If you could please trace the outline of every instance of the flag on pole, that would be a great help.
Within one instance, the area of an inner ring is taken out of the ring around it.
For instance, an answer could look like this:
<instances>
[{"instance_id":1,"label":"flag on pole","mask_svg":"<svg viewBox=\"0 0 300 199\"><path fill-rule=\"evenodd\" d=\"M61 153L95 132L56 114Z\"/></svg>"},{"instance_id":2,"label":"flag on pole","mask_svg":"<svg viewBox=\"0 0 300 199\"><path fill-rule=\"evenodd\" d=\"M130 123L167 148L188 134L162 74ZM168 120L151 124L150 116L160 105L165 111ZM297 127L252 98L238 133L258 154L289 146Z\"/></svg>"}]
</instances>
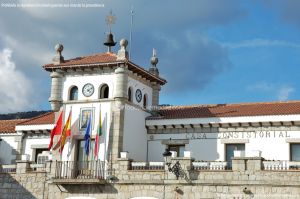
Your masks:
<instances>
[{"instance_id":1,"label":"flag on pole","mask_svg":"<svg viewBox=\"0 0 300 199\"><path fill-rule=\"evenodd\" d=\"M102 134L102 126L101 111L100 109L99 117L99 121L97 131L96 138L95 138L94 153L95 159L97 159L99 150L99 145L100 137Z\"/></svg>"},{"instance_id":2,"label":"flag on pole","mask_svg":"<svg viewBox=\"0 0 300 199\"><path fill-rule=\"evenodd\" d=\"M86 155L89 155L90 147L90 136L91 132L90 134L91 128L91 117L90 115L88 122L88 123L85 134L84 138L85 140L85 149Z\"/></svg>"},{"instance_id":3,"label":"flag on pole","mask_svg":"<svg viewBox=\"0 0 300 199\"><path fill-rule=\"evenodd\" d=\"M66 142L67 136L68 138L71 134L71 110L70 110L68 118L63 129L59 143L60 143L60 148L59 152L62 153L64 146Z\"/></svg>"},{"instance_id":4,"label":"flag on pole","mask_svg":"<svg viewBox=\"0 0 300 199\"><path fill-rule=\"evenodd\" d=\"M51 149L53 145L53 139L55 135L59 135L61 134L62 126L63 111L61 111L59 116L58 120L57 120L55 125L51 132L50 137L50 142L48 148L48 150L52 150Z\"/></svg>"}]
</instances>

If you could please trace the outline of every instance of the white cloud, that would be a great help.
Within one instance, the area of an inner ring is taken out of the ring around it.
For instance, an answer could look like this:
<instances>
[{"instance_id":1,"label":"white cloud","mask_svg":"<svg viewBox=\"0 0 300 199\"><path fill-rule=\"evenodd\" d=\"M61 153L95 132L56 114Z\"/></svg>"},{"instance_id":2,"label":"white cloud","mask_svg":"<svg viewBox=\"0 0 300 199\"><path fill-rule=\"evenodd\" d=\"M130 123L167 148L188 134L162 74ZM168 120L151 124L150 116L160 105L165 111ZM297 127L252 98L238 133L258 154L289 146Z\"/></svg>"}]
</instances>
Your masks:
<instances>
[{"instance_id":1,"label":"white cloud","mask_svg":"<svg viewBox=\"0 0 300 199\"><path fill-rule=\"evenodd\" d=\"M295 88L289 85L284 85L276 84L265 82L260 82L258 83L257 83L248 87L248 90L256 92L261 92L269 94L267 95L272 95L274 99L282 101L285 101L289 99L291 92L292 94L295 90Z\"/></svg>"},{"instance_id":2,"label":"white cloud","mask_svg":"<svg viewBox=\"0 0 300 199\"><path fill-rule=\"evenodd\" d=\"M247 48L266 47L272 47L270 46L277 47L287 47L296 48L300 48L300 44L294 43L288 41L278 40L272 40L257 38L255 39L250 40L246 40L236 43L223 43L223 46L226 47L234 49L241 48Z\"/></svg>"},{"instance_id":3,"label":"white cloud","mask_svg":"<svg viewBox=\"0 0 300 199\"><path fill-rule=\"evenodd\" d=\"M31 82L24 75L24 74L17 70L15 66L15 63L11 60L12 52L10 49L7 48L0 51L0 83L1 87L0 92L0 112L5 113L17 111L22 111L32 106L30 104L31 88L32 90Z\"/></svg>"},{"instance_id":4,"label":"white cloud","mask_svg":"<svg viewBox=\"0 0 300 199\"><path fill-rule=\"evenodd\" d=\"M283 101L288 100L289 97L292 92L294 92L295 89L292 87L288 86L285 86L281 87L278 91L278 96L277 96L280 101Z\"/></svg>"}]
</instances>

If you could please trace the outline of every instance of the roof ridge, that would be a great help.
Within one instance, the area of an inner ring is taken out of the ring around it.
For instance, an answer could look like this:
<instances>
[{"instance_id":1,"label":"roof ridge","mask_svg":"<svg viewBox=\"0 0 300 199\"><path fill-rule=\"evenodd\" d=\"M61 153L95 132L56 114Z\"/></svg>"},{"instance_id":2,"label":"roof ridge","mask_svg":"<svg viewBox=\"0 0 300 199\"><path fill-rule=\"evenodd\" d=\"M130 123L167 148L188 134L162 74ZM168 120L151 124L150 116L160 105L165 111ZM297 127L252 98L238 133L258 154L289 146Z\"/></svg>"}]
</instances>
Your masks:
<instances>
[{"instance_id":1,"label":"roof ridge","mask_svg":"<svg viewBox=\"0 0 300 199\"><path fill-rule=\"evenodd\" d=\"M81 56L73 57L75 58L66 59L65 61L73 60L77 58L82 58L94 56L101 55L106 55L115 56L116 58L117 54L110 52L105 52L103 53L99 53L89 54Z\"/></svg>"},{"instance_id":2,"label":"roof ridge","mask_svg":"<svg viewBox=\"0 0 300 199\"><path fill-rule=\"evenodd\" d=\"M231 103L225 104L227 103L221 104L203 104L185 105L176 105L162 106L158 108L161 110L171 108L173 109L178 108L178 109L187 108L207 107L222 106L234 106L247 105L251 105L268 104L281 104L296 103L300 103L300 100L290 100L286 101L279 101L261 102L249 102L235 103Z\"/></svg>"},{"instance_id":3,"label":"roof ridge","mask_svg":"<svg viewBox=\"0 0 300 199\"><path fill-rule=\"evenodd\" d=\"M46 113L33 117L34 118L28 118L27 121L22 122L18 123L18 125L28 122L32 121L39 118L44 117L46 116L54 113L55 112L51 111Z\"/></svg>"}]
</instances>

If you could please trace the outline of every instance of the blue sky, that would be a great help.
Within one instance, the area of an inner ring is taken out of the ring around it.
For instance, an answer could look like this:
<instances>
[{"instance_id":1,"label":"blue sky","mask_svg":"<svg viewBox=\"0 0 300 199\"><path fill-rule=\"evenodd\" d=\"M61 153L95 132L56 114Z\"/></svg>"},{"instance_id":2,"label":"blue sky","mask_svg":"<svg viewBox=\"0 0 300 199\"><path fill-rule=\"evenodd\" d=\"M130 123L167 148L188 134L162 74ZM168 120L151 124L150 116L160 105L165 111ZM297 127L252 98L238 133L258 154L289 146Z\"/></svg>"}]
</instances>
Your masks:
<instances>
[{"instance_id":1,"label":"blue sky","mask_svg":"<svg viewBox=\"0 0 300 199\"><path fill-rule=\"evenodd\" d=\"M134 7L134 19L132 49L132 61L146 68L150 66L149 60L152 52L152 48L156 48L159 60L158 67L162 76L167 79L168 84L161 89L161 104L187 105L192 104L216 104L270 101L300 100L299 76L300 68L300 1L294 0L281 1L277 0L207 0L175 1L167 0L162 2L158 0L149 2L137 0L120 1L116 0L88 0L94 3L103 3L104 8L8 8L0 7L0 113L31 110L50 109L48 98L50 94L50 76L40 66L50 62L55 53L54 48L55 43L63 43L65 47L63 54L66 59L78 56L104 52L107 50L102 44L108 29L105 23L105 17L111 9L118 19L112 29L116 39L129 38L130 8ZM42 2L38 0L22 0L22 3L35 2ZM56 0L57 4L64 0ZM114 47L115 53L119 47ZM0 0L1 3L9 1Z\"/></svg>"}]
</instances>

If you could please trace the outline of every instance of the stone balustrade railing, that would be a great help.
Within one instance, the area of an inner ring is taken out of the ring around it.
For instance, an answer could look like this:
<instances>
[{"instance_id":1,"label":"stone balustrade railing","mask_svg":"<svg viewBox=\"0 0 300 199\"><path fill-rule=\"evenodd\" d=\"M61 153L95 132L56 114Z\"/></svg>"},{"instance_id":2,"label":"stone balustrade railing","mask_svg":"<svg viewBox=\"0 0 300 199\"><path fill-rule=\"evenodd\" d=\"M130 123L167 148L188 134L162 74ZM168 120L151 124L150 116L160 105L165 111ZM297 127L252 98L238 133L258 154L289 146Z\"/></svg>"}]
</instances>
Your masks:
<instances>
[{"instance_id":1,"label":"stone balustrade railing","mask_svg":"<svg viewBox=\"0 0 300 199\"><path fill-rule=\"evenodd\" d=\"M165 163L163 162L131 162L131 170L164 170Z\"/></svg>"},{"instance_id":2,"label":"stone balustrade railing","mask_svg":"<svg viewBox=\"0 0 300 199\"><path fill-rule=\"evenodd\" d=\"M194 161L193 163L192 161L193 169L196 170L227 170L229 169L228 164L228 162L224 161Z\"/></svg>"},{"instance_id":3,"label":"stone balustrade railing","mask_svg":"<svg viewBox=\"0 0 300 199\"><path fill-rule=\"evenodd\" d=\"M263 161L263 166L264 170L300 170L300 162L294 161L279 160L276 160L272 161Z\"/></svg>"},{"instance_id":4,"label":"stone balustrade railing","mask_svg":"<svg viewBox=\"0 0 300 199\"><path fill-rule=\"evenodd\" d=\"M16 164L13 164L9 165L0 165L0 173L5 173L16 172Z\"/></svg>"}]
</instances>

